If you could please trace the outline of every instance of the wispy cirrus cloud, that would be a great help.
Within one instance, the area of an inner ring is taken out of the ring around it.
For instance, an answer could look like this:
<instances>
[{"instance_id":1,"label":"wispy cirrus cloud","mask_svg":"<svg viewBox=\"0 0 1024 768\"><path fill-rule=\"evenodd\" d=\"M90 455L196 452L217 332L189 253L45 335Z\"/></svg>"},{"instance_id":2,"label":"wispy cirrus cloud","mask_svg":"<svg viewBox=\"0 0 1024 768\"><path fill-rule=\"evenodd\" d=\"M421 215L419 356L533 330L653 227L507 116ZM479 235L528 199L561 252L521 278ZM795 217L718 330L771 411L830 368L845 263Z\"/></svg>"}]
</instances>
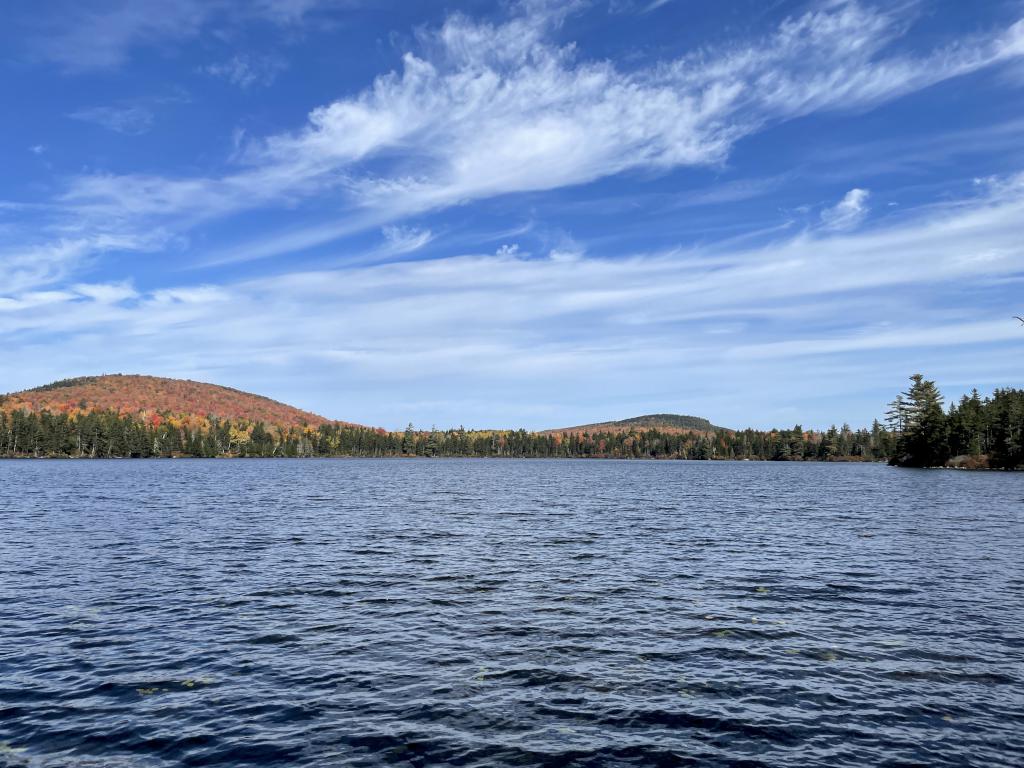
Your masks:
<instances>
[{"instance_id":1,"label":"wispy cirrus cloud","mask_svg":"<svg viewBox=\"0 0 1024 768\"><path fill-rule=\"evenodd\" d=\"M132 176L80 177L72 182L66 200L104 214L182 214L196 208L206 217L317 195L334 195L374 226L410 215L500 195L563 188L633 171L658 172L686 166L715 166L726 160L737 141L768 126L820 111L857 111L1024 54L1024 21L926 53L898 53L892 45L908 28L897 10L884 11L851 1L834 3L787 20L763 38L693 53L628 72L605 60L587 60L573 47L554 44L552 34L564 16L543 6L496 25L453 14L439 29L421 34L419 52L404 55L401 70L380 77L362 92L315 109L303 129L248 141L237 169L217 177L175 178ZM318 225L306 243L324 242L352 227ZM253 249L272 256L266 247Z\"/></svg>"},{"instance_id":2,"label":"wispy cirrus cloud","mask_svg":"<svg viewBox=\"0 0 1024 768\"><path fill-rule=\"evenodd\" d=\"M197 0L167 0L156 9L147 2L111 2L66 4L57 20L48 22L49 29L34 39L33 44L37 54L71 72L83 72L115 68L125 63L133 51L145 46L173 44L194 37L216 12L216 3Z\"/></svg>"},{"instance_id":3,"label":"wispy cirrus cloud","mask_svg":"<svg viewBox=\"0 0 1024 768\"><path fill-rule=\"evenodd\" d=\"M214 77L220 78L242 89L246 89L256 86L269 86L276 80L277 76L287 68L287 60L281 56L271 55L258 56L247 54L237 54L226 60L210 64L202 68L203 72Z\"/></svg>"},{"instance_id":4,"label":"wispy cirrus cloud","mask_svg":"<svg viewBox=\"0 0 1024 768\"><path fill-rule=\"evenodd\" d=\"M433 239L433 233L428 229L393 226L386 226L381 230L389 249L393 252L399 254L413 252L423 247Z\"/></svg>"},{"instance_id":5,"label":"wispy cirrus cloud","mask_svg":"<svg viewBox=\"0 0 1024 768\"><path fill-rule=\"evenodd\" d=\"M649 13L667 4L673 0L652 0L644 6L642 12L645 13Z\"/></svg>"},{"instance_id":6,"label":"wispy cirrus cloud","mask_svg":"<svg viewBox=\"0 0 1024 768\"><path fill-rule=\"evenodd\" d=\"M216 23L228 26L254 22L266 22L286 26L299 24L310 14L321 8L343 8L353 4L356 0L261 0L240 4L224 0L163 0L159 2L112 0L55 1L49 4L54 12L41 31L28 37L28 43L37 57L54 63L71 73L83 73L115 69L124 65L138 51L149 48L167 51L195 38L208 27Z\"/></svg>"},{"instance_id":7,"label":"wispy cirrus cloud","mask_svg":"<svg viewBox=\"0 0 1024 768\"><path fill-rule=\"evenodd\" d=\"M868 200L871 193L867 189L855 188L848 191L844 196L835 206L824 209L820 215L822 223L829 229L838 230L846 230L854 228L864 221L869 212Z\"/></svg>"},{"instance_id":8,"label":"wispy cirrus cloud","mask_svg":"<svg viewBox=\"0 0 1024 768\"><path fill-rule=\"evenodd\" d=\"M1019 341L1020 332L1002 316L980 321L965 321L947 322L936 325L906 324L895 328L863 327L829 337L771 342L755 345L741 345L730 350L730 356L737 359L789 359L798 357L832 355L853 352L867 352L888 349L919 349L923 347L953 347L968 344L984 344Z\"/></svg>"},{"instance_id":9,"label":"wispy cirrus cloud","mask_svg":"<svg viewBox=\"0 0 1024 768\"><path fill-rule=\"evenodd\" d=\"M5 293L34 290L67 277L81 267L83 263L102 254L117 251L153 251L166 243L166 234L159 232L154 232L146 235L131 235L115 233L101 233L62 237L55 240L18 246L10 245L0 250L0 283Z\"/></svg>"},{"instance_id":10,"label":"wispy cirrus cloud","mask_svg":"<svg viewBox=\"0 0 1024 768\"><path fill-rule=\"evenodd\" d=\"M67 115L72 119L97 125L112 131L126 135L140 135L149 131L153 126L155 117L152 111L144 106L133 105L120 107L110 106L98 106L81 109Z\"/></svg>"},{"instance_id":11,"label":"wispy cirrus cloud","mask_svg":"<svg viewBox=\"0 0 1024 768\"><path fill-rule=\"evenodd\" d=\"M584 183L633 169L663 169L721 163L737 140L769 124L821 110L857 110L1021 54L1024 21L1003 32L918 57L887 55L883 51L905 28L897 17L848 2L785 21L775 33L757 42L714 52L700 52L636 72L623 73L610 63L579 60L573 48L553 46L546 38L551 17L517 19L496 27L454 15L435 35L428 59L406 54L402 72L383 77L357 98L338 101L311 113L309 127L295 135L270 137L252 156L270 164L295 155L340 168L412 144L420 161L412 172L397 168L352 180L352 191L363 204L417 211L510 192L535 191Z\"/></svg>"},{"instance_id":12,"label":"wispy cirrus cloud","mask_svg":"<svg viewBox=\"0 0 1024 768\"><path fill-rule=\"evenodd\" d=\"M687 380L688 392L705 393L707 408L739 395L751 379L790 389L787 397L810 398L831 374L837 354L856 367L856 380L900 380L910 355L942 371L948 348L1004 348L986 365L1004 377L1019 371L1021 335L1007 304L993 302L999 283L1024 273L1020 223L1024 218L1024 175L980 183L977 196L926 208L893 223L861 231L812 230L786 236L766 246L677 250L600 259L575 254L526 255L510 247L494 252L282 274L215 285L184 285L144 292L122 284L8 292L0 321L0 339L22 345L57 334L53 354L66 366L79 359L88 369L123 370L142 354L156 371L190 372L216 359L219 379L262 389L253 371L273 371L314 362L332 370L332 388L323 403L337 402L337 380L365 381L379 410L381 392L415 387L427 397L442 397L448 374L492 392L508 386L540 388L564 386L585 399L583 380L601 381L601 392L637 389L635 371L642 370L647 403L658 394L651 382ZM348 412L330 415L398 426L395 416L363 405L351 394ZM399 249L430 236L421 230L388 230L384 238ZM937 307L933 298L944 291L953 297ZM518 416L498 409L502 419L519 424Z\"/></svg>"}]
</instances>

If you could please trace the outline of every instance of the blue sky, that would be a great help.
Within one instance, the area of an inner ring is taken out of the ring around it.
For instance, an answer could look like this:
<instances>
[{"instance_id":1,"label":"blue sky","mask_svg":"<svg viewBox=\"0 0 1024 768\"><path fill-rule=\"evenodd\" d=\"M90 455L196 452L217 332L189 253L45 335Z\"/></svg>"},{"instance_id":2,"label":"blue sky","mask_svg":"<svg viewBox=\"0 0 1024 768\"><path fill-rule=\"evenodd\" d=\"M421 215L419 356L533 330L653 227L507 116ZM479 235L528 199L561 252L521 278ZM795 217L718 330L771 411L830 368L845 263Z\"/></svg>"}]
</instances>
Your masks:
<instances>
[{"instance_id":1,"label":"blue sky","mask_svg":"<svg viewBox=\"0 0 1024 768\"><path fill-rule=\"evenodd\" d=\"M211 0L15 2L0 29L0 153L0 343L4 352L0 390L11 391L78 374L126 372L193 378L251 390L334 417L383 426L549 427L656 412L692 413L729 426L869 424L915 371L936 379L947 395L1022 384L1024 330L1011 317L1024 309L1024 3L783 1L616 0L418 3L362 0Z\"/></svg>"}]
</instances>

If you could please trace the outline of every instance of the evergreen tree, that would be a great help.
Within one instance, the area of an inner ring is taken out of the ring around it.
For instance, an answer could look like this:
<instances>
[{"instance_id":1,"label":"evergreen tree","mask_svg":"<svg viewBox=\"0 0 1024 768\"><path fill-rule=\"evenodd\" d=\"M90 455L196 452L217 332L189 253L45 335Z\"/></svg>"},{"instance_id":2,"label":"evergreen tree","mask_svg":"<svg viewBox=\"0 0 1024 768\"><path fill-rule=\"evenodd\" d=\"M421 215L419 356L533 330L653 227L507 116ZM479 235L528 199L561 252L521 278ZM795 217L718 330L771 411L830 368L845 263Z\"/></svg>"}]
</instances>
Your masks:
<instances>
[{"instance_id":1,"label":"evergreen tree","mask_svg":"<svg viewBox=\"0 0 1024 768\"><path fill-rule=\"evenodd\" d=\"M912 385L907 393L903 394L906 404L903 431L897 444L897 455L892 462L903 466L925 467L942 466L949 458L949 426L947 417L943 409L943 399L934 382L927 380L919 373L911 377Z\"/></svg>"},{"instance_id":2,"label":"evergreen tree","mask_svg":"<svg viewBox=\"0 0 1024 768\"><path fill-rule=\"evenodd\" d=\"M906 420L906 411L907 407L902 392L890 403L885 415L885 418L889 431L898 434L903 432Z\"/></svg>"}]
</instances>

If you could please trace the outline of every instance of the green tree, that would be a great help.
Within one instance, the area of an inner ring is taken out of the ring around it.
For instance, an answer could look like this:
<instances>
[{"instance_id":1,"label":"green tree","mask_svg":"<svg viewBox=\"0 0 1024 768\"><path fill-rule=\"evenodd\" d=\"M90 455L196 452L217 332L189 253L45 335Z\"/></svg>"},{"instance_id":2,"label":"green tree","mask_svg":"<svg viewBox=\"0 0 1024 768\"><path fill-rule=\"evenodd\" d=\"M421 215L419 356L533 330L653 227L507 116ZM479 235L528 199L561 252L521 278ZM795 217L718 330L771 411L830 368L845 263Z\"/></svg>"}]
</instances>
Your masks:
<instances>
[{"instance_id":1,"label":"green tree","mask_svg":"<svg viewBox=\"0 0 1024 768\"><path fill-rule=\"evenodd\" d=\"M911 376L912 386L903 396L907 405L903 431L898 441L897 455L892 462L903 466L926 467L944 465L949 457L949 423L943 408L943 398L933 381L925 380L921 373Z\"/></svg>"},{"instance_id":2,"label":"green tree","mask_svg":"<svg viewBox=\"0 0 1024 768\"><path fill-rule=\"evenodd\" d=\"M901 392L890 404L885 416L885 418L889 431L898 434L903 432L906 420L907 410L907 405Z\"/></svg>"}]
</instances>

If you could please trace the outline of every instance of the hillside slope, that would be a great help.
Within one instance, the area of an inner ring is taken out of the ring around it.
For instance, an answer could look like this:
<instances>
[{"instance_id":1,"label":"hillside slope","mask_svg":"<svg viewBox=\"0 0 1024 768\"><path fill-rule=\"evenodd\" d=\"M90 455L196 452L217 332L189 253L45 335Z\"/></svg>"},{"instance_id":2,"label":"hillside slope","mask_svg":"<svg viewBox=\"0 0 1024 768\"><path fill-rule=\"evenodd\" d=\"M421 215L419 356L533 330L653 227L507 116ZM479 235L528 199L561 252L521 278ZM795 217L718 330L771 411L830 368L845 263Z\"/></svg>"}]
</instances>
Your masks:
<instances>
[{"instance_id":1,"label":"hillside slope","mask_svg":"<svg viewBox=\"0 0 1024 768\"><path fill-rule=\"evenodd\" d=\"M221 386L193 381L140 375L116 374L69 379L0 397L0 408L8 412L16 410L63 412L74 410L110 410L126 415L170 414L175 415L215 416L219 419L245 420L290 427L335 423L320 415L298 409L264 397Z\"/></svg>"},{"instance_id":2,"label":"hillside slope","mask_svg":"<svg viewBox=\"0 0 1024 768\"><path fill-rule=\"evenodd\" d=\"M650 414L627 419L546 430L545 434L571 433L586 432L590 433L599 432L627 432L631 430L639 431L653 429L668 433L679 432L710 432L721 428L714 425L705 418L686 415L670 414Z\"/></svg>"}]
</instances>

